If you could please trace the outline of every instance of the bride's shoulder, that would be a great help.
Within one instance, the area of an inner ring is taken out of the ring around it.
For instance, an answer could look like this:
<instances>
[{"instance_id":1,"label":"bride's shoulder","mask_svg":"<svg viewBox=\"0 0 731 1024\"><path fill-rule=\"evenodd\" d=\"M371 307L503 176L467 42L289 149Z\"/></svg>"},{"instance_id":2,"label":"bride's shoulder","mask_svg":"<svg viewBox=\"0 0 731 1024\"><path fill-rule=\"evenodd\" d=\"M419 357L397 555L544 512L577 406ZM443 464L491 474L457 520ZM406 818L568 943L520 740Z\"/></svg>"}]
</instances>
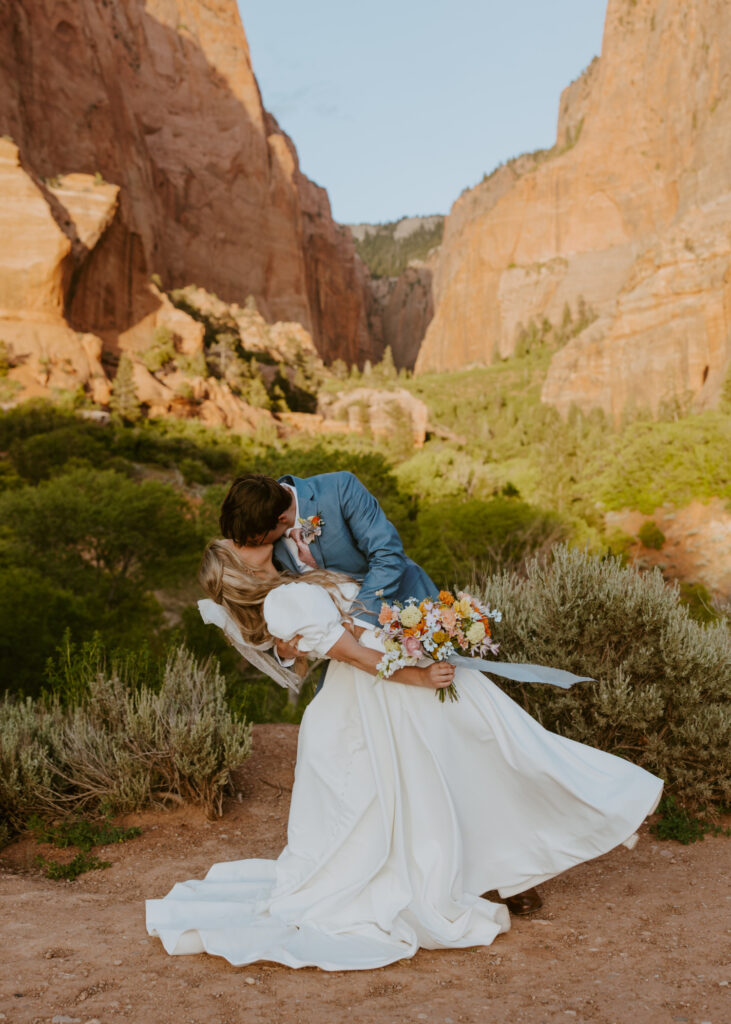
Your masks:
<instances>
[{"instance_id":1,"label":"bride's shoulder","mask_svg":"<svg viewBox=\"0 0 731 1024\"><path fill-rule=\"evenodd\" d=\"M268 593L264 600L264 611L265 615L274 610L289 610L309 607L313 603L320 603L323 598L330 600L329 595L323 586L307 583L303 579L284 583L276 587Z\"/></svg>"},{"instance_id":2,"label":"bride's shoulder","mask_svg":"<svg viewBox=\"0 0 731 1024\"><path fill-rule=\"evenodd\" d=\"M284 583L269 592L264 601L263 612L267 618L274 613L279 614L290 614L301 611L318 614L325 610L336 609L335 603L327 588L317 583L310 583L303 579ZM350 603L355 597L359 589L357 584L347 581L338 585L346 602Z\"/></svg>"}]
</instances>

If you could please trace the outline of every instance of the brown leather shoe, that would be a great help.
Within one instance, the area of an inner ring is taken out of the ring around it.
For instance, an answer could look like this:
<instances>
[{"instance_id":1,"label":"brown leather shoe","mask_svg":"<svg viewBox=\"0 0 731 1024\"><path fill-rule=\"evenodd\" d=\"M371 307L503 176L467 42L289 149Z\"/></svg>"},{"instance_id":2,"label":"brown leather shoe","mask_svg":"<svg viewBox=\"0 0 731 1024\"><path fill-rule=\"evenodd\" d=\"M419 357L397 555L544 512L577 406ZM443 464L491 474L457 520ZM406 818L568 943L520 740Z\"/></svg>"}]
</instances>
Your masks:
<instances>
[{"instance_id":1,"label":"brown leather shoe","mask_svg":"<svg viewBox=\"0 0 731 1024\"><path fill-rule=\"evenodd\" d=\"M531 888L525 891L504 899L504 901L511 913L517 916L523 916L531 914L542 907L542 900L536 888Z\"/></svg>"}]
</instances>

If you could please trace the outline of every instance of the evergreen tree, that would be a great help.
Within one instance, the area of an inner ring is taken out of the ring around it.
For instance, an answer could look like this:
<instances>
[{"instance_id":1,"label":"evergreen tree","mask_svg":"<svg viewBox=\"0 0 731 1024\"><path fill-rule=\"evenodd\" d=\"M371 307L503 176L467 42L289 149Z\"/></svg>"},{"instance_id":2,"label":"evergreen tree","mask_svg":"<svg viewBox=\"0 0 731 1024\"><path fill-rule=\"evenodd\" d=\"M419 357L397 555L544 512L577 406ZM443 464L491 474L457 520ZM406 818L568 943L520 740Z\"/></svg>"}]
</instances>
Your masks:
<instances>
[{"instance_id":1,"label":"evergreen tree","mask_svg":"<svg viewBox=\"0 0 731 1024\"><path fill-rule=\"evenodd\" d=\"M141 417L141 408L133 373L133 367L131 359L126 354L121 357L118 368L112 387L112 393L110 401L110 410L129 422L136 422Z\"/></svg>"}]
</instances>

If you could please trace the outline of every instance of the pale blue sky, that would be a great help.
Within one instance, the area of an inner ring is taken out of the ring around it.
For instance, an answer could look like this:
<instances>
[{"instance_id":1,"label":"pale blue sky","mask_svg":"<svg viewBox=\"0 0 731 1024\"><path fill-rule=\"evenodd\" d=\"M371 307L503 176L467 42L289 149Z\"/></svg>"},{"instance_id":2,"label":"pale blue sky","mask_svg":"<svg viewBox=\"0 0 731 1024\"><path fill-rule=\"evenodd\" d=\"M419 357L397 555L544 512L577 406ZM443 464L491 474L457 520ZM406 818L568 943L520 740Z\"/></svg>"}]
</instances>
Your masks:
<instances>
[{"instance_id":1,"label":"pale blue sky","mask_svg":"<svg viewBox=\"0 0 731 1024\"><path fill-rule=\"evenodd\" d=\"M476 183L499 163L521 153L553 144L560 92L600 51L606 0L400 0L371 0L367 5L339 0L238 0L264 102L296 144L303 172L328 190L335 218L343 223L390 221L405 215L445 213L463 189Z\"/></svg>"}]
</instances>

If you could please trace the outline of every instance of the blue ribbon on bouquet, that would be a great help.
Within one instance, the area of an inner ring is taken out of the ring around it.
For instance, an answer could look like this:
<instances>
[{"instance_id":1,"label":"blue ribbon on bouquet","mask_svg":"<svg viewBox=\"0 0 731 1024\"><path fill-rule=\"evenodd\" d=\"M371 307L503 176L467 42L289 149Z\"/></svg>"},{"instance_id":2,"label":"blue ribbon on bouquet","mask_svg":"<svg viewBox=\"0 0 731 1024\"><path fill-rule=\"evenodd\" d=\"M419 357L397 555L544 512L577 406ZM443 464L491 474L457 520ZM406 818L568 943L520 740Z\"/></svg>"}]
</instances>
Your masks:
<instances>
[{"instance_id":1,"label":"blue ribbon on bouquet","mask_svg":"<svg viewBox=\"0 0 731 1024\"><path fill-rule=\"evenodd\" d=\"M581 682L596 681L591 677L583 677L577 676L567 671L539 665L519 663L502 662L479 658L472 658L454 654L445 660L449 663L458 666L472 669L497 675L512 681L555 685L563 689L568 689L575 684Z\"/></svg>"}]
</instances>

